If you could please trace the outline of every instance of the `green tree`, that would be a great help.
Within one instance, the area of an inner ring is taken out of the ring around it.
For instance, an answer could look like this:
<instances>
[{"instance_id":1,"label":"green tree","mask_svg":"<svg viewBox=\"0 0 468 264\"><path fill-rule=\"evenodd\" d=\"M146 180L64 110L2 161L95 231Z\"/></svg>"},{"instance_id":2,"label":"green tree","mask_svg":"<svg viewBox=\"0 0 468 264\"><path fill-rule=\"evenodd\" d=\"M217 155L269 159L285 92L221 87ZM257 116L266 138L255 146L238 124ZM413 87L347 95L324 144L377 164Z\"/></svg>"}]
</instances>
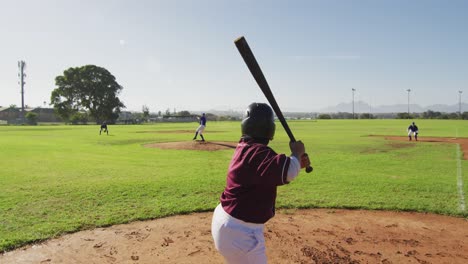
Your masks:
<instances>
[{"instance_id":1,"label":"green tree","mask_svg":"<svg viewBox=\"0 0 468 264\"><path fill-rule=\"evenodd\" d=\"M468 112L463 112L461 116L461 119L466 120L468 120Z\"/></svg>"},{"instance_id":2,"label":"green tree","mask_svg":"<svg viewBox=\"0 0 468 264\"><path fill-rule=\"evenodd\" d=\"M372 114L368 113L364 113L360 114L359 118L362 119L372 119L374 118Z\"/></svg>"},{"instance_id":3,"label":"green tree","mask_svg":"<svg viewBox=\"0 0 468 264\"><path fill-rule=\"evenodd\" d=\"M422 117L426 119L430 119L439 118L442 114L441 112L437 112L430 110L427 111L422 113Z\"/></svg>"},{"instance_id":4,"label":"green tree","mask_svg":"<svg viewBox=\"0 0 468 264\"><path fill-rule=\"evenodd\" d=\"M85 112L75 112L77 113L73 113L70 118L70 122L73 124L79 124L79 123L83 124L87 124L89 118L87 113Z\"/></svg>"},{"instance_id":5,"label":"green tree","mask_svg":"<svg viewBox=\"0 0 468 264\"><path fill-rule=\"evenodd\" d=\"M189 111L185 110L178 112L178 115L181 116L190 116L191 115Z\"/></svg>"},{"instance_id":6,"label":"green tree","mask_svg":"<svg viewBox=\"0 0 468 264\"><path fill-rule=\"evenodd\" d=\"M459 114L454 112L453 113L449 113L448 116L449 120L450 119L456 120L454 119L459 119Z\"/></svg>"},{"instance_id":7,"label":"green tree","mask_svg":"<svg viewBox=\"0 0 468 264\"><path fill-rule=\"evenodd\" d=\"M331 116L328 114L319 114L318 119L331 119Z\"/></svg>"},{"instance_id":8,"label":"green tree","mask_svg":"<svg viewBox=\"0 0 468 264\"><path fill-rule=\"evenodd\" d=\"M71 68L64 71L63 75L57 76L55 80L57 88L52 91L51 96L51 103L59 116L66 121L70 121L71 117L80 111L84 111L88 112L90 117L94 119L97 123L101 123L105 121L112 124L117 119L121 109L125 107L118 97L123 87L117 83L114 76L104 68L93 65L87 65L79 67Z\"/></svg>"},{"instance_id":9,"label":"green tree","mask_svg":"<svg viewBox=\"0 0 468 264\"><path fill-rule=\"evenodd\" d=\"M414 117L410 115L409 116L407 112L399 112L401 113L397 113L397 117L395 118L400 119L411 119Z\"/></svg>"},{"instance_id":10,"label":"green tree","mask_svg":"<svg viewBox=\"0 0 468 264\"><path fill-rule=\"evenodd\" d=\"M30 112L26 113L25 117L27 121L27 124L32 125L37 125L37 122L38 114L33 112Z\"/></svg>"}]
</instances>

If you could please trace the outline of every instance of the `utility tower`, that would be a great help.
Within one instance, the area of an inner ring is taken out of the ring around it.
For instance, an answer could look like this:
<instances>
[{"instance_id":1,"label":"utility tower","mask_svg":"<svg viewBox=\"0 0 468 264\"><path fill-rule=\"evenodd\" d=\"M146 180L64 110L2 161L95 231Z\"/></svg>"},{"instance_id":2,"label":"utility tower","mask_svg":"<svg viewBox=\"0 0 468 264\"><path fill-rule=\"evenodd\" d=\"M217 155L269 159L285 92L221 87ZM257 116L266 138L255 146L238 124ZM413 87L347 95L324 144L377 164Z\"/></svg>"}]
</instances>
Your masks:
<instances>
[{"instance_id":1,"label":"utility tower","mask_svg":"<svg viewBox=\"0 0 468 264\"><path fill-rule=\"evenodd\" d=\"M407 89L406 91L408 92L408 119L410 119L410 95L411 89Z\"/></svg>"},{"instance_id":2,"label":"utility tower","mask_svg":"<svg viewBox=\"0 0 468 264\"><path fill-rule=\"evenodd\" d=\"M459 95L459 115L461 116L462 113L461 108L461 95L463 91L460 90L458 91Z\"/></svg>"},{"instance_id":3,"label":"utility tower","mask_svg":"<svg viewBox=\"0 0 468 264\"><path fill-rule=\"evenodd\" d=\"M352 116L354 120L355 118L354 103L354 94L356 90L355 88L352 88Z\"/></svg>"},{"instance_id":4,"label":"utility tower","mask_svg":"<svg viewBox=\"0 0 468 264\"><path fill-rule=\"evenodd\" d=\"M25 115L24 102L24 88L25 82L24 80L26 76L25 71L26 65L25 61L21 61L18 61L18 71L19 69L18 75L19 79L18 84L20 84L21 90L21 105L22 121L24 122Z\"/></svg>"}]
</instances>

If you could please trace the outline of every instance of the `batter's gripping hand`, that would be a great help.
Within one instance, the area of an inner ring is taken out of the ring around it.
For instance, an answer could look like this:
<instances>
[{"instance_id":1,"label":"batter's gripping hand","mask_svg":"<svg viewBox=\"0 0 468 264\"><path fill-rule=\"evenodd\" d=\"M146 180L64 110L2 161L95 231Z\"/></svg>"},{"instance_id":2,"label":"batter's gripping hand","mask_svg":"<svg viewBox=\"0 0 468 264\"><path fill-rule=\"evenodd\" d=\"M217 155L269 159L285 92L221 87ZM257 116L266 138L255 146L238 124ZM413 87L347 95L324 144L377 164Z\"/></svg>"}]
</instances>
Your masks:
<instances>
[{"instance_id":1,"label":"batter's gripping hand","mask_svg":"<svg viewBox=\"0 0 468 264\"><path fill-rule=\"evenodd\" d=\"M305 152L305 148L304 144L300 141L298 141L292 142L292 140L289 144L290 148L291 151L293 156L294 156L299 160Z\"/></svg>"},{"instance_id":2,"label":"batter's gripping hand","mask_svg":"<svg viewBox=\"0 0 468 264\"><path fill-rule=\"evenodd\" d=\"M309 157L307 153L304 153L301 157L300 163L301 169L304 168L308 167L312 164L311 163L309 159Z\"/></svg>"}]
</instances>

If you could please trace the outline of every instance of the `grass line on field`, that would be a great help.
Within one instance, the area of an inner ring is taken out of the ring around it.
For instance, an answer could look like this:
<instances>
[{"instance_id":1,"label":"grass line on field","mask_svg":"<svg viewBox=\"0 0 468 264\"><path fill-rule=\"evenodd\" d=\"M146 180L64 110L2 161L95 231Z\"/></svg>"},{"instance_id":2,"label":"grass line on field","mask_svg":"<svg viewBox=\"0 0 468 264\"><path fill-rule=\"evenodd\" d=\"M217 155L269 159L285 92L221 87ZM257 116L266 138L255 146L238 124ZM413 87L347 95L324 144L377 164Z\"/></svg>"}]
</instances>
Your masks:
<instances>
[{"instance_id":1,"label":"grass line on field","mask_svg":"<svg viewBox=\"0 0 468 264\"><path fill-rule=\"evenodd\" d=\"M457 158L457 183L458 191L460 198L460 202L459 200L460 205L460 209L463 213L465 210L465 202L463 188L462 170L461 161L461 157L460 144L456 144Z\"/></svg>"}]
</instances>

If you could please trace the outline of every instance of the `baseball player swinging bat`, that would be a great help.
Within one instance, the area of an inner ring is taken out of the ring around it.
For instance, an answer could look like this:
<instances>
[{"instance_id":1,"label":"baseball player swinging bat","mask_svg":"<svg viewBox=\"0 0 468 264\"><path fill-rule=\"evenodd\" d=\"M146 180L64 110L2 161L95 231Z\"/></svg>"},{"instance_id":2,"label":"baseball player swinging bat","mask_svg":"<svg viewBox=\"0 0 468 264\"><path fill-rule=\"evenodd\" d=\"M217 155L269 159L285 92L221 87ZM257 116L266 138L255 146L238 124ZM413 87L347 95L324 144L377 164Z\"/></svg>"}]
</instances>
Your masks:
<instances>
[{"instance_id":1,"label":"baseball player swinging bat","mask_svg":"<svg viewBox=\"0 0 468 264\"><path fill-rule=\"evenodd\" d=\"M260 67L257 62L254 55L251 50L245 38L242 36L234 41L237 48L244 60L251 73L273 109L275 113L289 137L292 142L297 142L285 119L276 101ZM314 169L310 166L306 168L306 172L309 173Z\"/></svg>"}]
</instances>

